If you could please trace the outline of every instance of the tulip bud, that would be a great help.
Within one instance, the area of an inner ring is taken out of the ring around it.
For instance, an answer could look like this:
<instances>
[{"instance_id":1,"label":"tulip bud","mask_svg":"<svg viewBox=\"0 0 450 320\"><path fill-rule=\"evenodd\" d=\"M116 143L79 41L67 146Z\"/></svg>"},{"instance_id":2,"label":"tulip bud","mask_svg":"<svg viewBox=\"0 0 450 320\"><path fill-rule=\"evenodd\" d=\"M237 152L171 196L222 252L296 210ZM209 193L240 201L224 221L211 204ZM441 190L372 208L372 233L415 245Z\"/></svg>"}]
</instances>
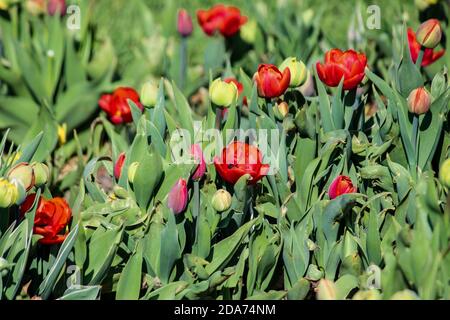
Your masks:
<instances>
[{"instance_id":1,"label":"tulip bud","mask_svg":"<svg viewBox=\"0 0 450 320\"><path fill-rule=\"evenodd\" d=\"M450 188L450 158L448 159L446 159L442 164L440 168L439 174L439 178L442 184L448 188Z\"/></svg>"},{"instance_id":2,"label":"tulip bud","mask_svg":"<svg viewBox=\"0 0 450 320\"><path fill-rule=\"evenodd\" d=\"M391 300L419 300L419 298L417 294L414 291L406 289L395 293L390 299Z\"/></svg>"},{"instance_id":3,"label":"tulip bud","mask_svg":"<svg viewBox=\"0 0 450 320\"><path fill-rule=\"evenodd\" d=\"M9 181L14 182L12 181L17 181L21 183L27 192L28 191L35 185L35 177L33 169L28 163L22 162L24 163L20 163L15 166L8 172L7 177Z\"/></svg>"},{"instance_id":4,"label":"tulip bud","mask_svg":"<svg viewBox=\"0 0 450 320\"><path fill-rule=\"evenodd\" d=\"M307 270L306 278L309 280L315 281L319 281L324 276L324 272L318 268L315 264L310 264Z\"/></svg>"},{"instance_id":5,"label":"tulip bud","mask_svg":"<svg viewBox=\"0 0 450 320\"><path fill-rule=\"evenodd\" d=\"M355 193L356 191L356 187L354 187L352 182L350 178L346 176L340 176L336 177L330 185L328 192L329 196L331 200L343 194L351 193Z\"/></svg>"},{"instance_id":6,"label":"tulip bud","mask_svg":"<svg viewBox=\"0 0 450 320\"><path fill-rule=\"evenodd\" d=\"M140 100L143 105L148 108L151 108L155 106L157 102L158 92L159 91L158 86L156 86L153 82L149 81L145 83L144 84L141 89Z\"/></svg>"},{"instance_id":7,"label":"tulip bud","mask_svg":"<svg viewBox=\"0 0 450 320\"><path fill-rule=\"evenodd\" d=\"M209 90L209 95L212 102L217 106L226 108L230 106L232 103L237 101L238 97L238 89L235 83L231 82L228 83L218 78L211 83Z\"/></svg>"},{"instance_id":8,"label":"tulip bud","mask_svg":"<svg viewBox=\"0 0 450 320\"><path fill-rule=\"evenodd\" d=\"M436 47L440 43L442 35L442 31L440 23L437 19L429 19L420 25L416 33L416 38L418 43L420 43L423 47L432 49Z\"/></svg>"},{"instance_id":9,"label":"tulip bud","mask_svg":"<svg viewBox=\"0 0 450 320\"><path fill-rule=\"evenodd\" d=\"M382 297L381 296L380 292L377 290L371 289L373 290L360 290L357 292L355 294L352 299L355 300L381 300Z\"/></svg>"},{"instance_id":10,"label":"tulip bud","mask_svg":"<svg viewBox=\"0 0 450 320\"><path fill-rule=\"evenodd\" d=\"M256 20L250 20L240 28L240 35L242 39L246 42L253 45L254 41L255 43L258 26Z\"/></svg>"},{"instance_id":11,"label":"tulip bud","mask_svg":"<svg viewBox=\"0 0 450 320\"><path fill-rule=\"evenodd\" d=\"M168 206L172 211L174 214L178 214L184 211L187 205L188 197L187 187L187 183L185 179L180 178L172 188L168 196Z\"/></svg>"},{"instance_id":12,"label":"tulip bud","mask_svg":"<svg viewBox=\"0 0 450 320\"><path fill-rule=\"evenodd\" d=\"M31 164L31 166L34 172L35 178L35 185L39 187L47 183L49 179L50 175L50 174L48 166L42 163L35 162Z\"/></svg>"},{"instance_id":13,"label":"tulip bud","mask_svg":"<svg viewBox=\"0 0 450 320\"><path fill-rule=\"evenodd\" d=\"M308 71L305 65L302 61L298 61L295 57L289 57L283 61L279 68L279 69L282 73L286 68L289 68L291 77L290 78L290 87L294 87L292 88L298 87L305 83L306 80L308 75Z\"/></svg>"},{"instance_id":14,"label":"tulip bud","mask_svg":"<svg viewBox=\"0 0 450 320\"><path fill-rule=\"evenodd\" d=\"M193 144L191 147L191 153L194 158L195 162L197 166L194 172L191 176L192 180L196 181L201 179L205 173L206 169L206 164L202 150L201 146L197 144Z\"/></svg>"},{"instance_id":15,"label":"tulip bud","mask_svg":"<svg viewBox=\"0 0 450 320\"><path fill-rule=\"evenodd\" d=\"M139 164L138 162L134 162L129 166L128 171L128 179L130 183L133 183L134 181L135 176L138 166L139 168Z\"/></svg>"},{"instance_id":16,"label":"tulip bud","mask_svg":"<svg viewBox=\"0 0 450 320\"><path fill-rule=\"evenodd\" d=\"M289 112L289 105L284 101L280 101L282 102L277 103L276 107L274 107L274 113L277 119L279 120L283 120Z\"/></svg>"},{"instance_id":17,"label":"tulip bud","mask_svg":"<svg viewBox=\"0 0 450 320\"><path fill-rule=\"evenodd\" d=\"M121 153L120 153L116 162L114 166L114 177L118 180L120 177L122 172L122 168L125 161L125 153L123 152Z\"/></svg>"},{"instance_id":18,"label":"tulip bud","mask_svg":"<svg viewBox=\"0 0 450 320\"><path fill-rule=\"evenodd\" d=\"M230 208L232 200L231 194L227 191L223 189L218 189L215 193L212 198L212 205L214 209L218 212L222 212L227 210Z\"/></svg>"},{"instance_id":19,"label":"tulip bud","mask_svg":"<svg viewBox=\"0 0 450 320\"><path fill-rule=\"evenodd\" d=\"M66 4L65 0L48 0L47 9L48 14L52 16L56 14L59 14L60 16L64 16L66 11Z\"/></svg>"},{"instance_id":20,"label":"tulip bud","mask_svg":"<svg viewBox=\"0 0 450 320\"><path fill-rule=\"evenodd\" d=\"M125 199L126 199L130 196L129 195L128 191L124 188L121 187L117 185L116 184L113 188L113 194L114 198Z\"/></svg>"},{"instance_id":21,"label":"tulip bud","mask_svg":"<svg viewBox=\"0 0 450 320\"><path fill-rule=\"evenodd\" d=\"M409 95L407 99L409 111L418 115L426 113L429 109L431 104L431 99L429 94L425 88L423 87L419 87L421 88L414 89Z\"/></svg>"},{"instance_id":22,"label":"tulip bud","mask_svg":"<svg viewBox=\"0 0 450 320\"><path fill-rule=\"evenodd\" d=\"M10 268L14 266L14 264L10 263L5 259L1 257L0 258L0 278L6 276Z\"/></svg>"},{"instance_id":23,"label":"tulip bud","mask_svg":"<svg viewBox=\"0 0 450 320\"><path fill-rule=\"evenodd\" d=\"M67 124L65 123L61 125L58 125L57 130L58 140L60 145L64 145L66 143L67 137Z\"/></svg>"},{"instance_id":24,"label":"tulip bud","mask_svg":"<svg viewBox=\"0 0 450 320\"><path fill-rule=\"evenodd\" d=\"M3 178L0 178L0 208L7 208L11 206L16 203L19 197L19 192L17 186L7 180Z\"/></svg>"},{"instance_id":25,"label":"tulip bud","mask_svg":"<svg viewBox=\"0 0 450 320\"><path fill-rule=\"evenodd\" d=\"M183 37L187 37L191 35L193 30L193 25L191 17L188 12L184 9L180 9L178 12L177 25L177 30L179 34Z\"/></svg>"},{"instance_id":26,"label":"tulip bud","mask_svg":"<svg viewBox=\"0 0 450 320\"><path fill-rule=\"evenodd\" d=\"M320 300L336 300L337 298L337 289L334 282L330 280L325 279L321 279L318 284L317 291L317 299Z\"/></svg>"}]
</instances>

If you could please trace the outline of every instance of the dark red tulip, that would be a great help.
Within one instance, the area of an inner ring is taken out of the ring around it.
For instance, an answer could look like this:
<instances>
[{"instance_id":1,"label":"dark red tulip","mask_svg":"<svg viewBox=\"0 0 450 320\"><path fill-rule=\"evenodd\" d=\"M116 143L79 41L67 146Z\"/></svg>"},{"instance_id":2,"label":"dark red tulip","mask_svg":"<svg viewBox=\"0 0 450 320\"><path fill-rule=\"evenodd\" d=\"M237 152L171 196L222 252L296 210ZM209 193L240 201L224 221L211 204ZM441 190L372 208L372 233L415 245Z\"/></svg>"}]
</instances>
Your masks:
<instances>
[{"instance_id":1,"label":"dark red tulip","mask_svg":"<svg viewBox=\"0 0 450 320\"><path fill-rule=\"evenodd\" d=\"M71 218L71 209L65 199L56 197L48 200L41 196L36 210L33 233L44 236L38 241L43 244L58 244L64 241L68 233L67 226ZM31 209L36 197L36 194L30 194L21 205L20 210L22 216Z\"/></svg>"},{"instance_id":2,"label":"dark red tulip","mask_svg":"<svg viewBox=\"0 0 450 320\"><path fill-rule=\"evenodd\" d=\"M342 51L338 49L333 49L325 53L325 59L324 63L317 62L316 66L318 75L321 81L330 87L337 87L342 79L344 77L343 90L350 90L355 88L360 84L364 77L365 73L365 68L367 64L367 58L363 53L359 53L353 50Z\"/></svg>"},{"instance_id":3,"label":"dark red tulip","mask_svg":"<svg viewBox=\"0 0 450 320\"><path fill-rule=\"evenodd\" d=\"M416 39L416 35L414 31L409 27L407 31L409 47L412 59L414 63L417 61L421 47L420 43ZM439 51L429 48L425 48L421 66L425 67L433 63L440 58L445 54L445 49L439 50Z\"/></svg>"},{"instance_id":4,"label":"dark red tulip","mask_svg":"<svg viewBox=\"0 0 450 320\"><path fill-rule=\"evenodd\" d=\"M242 25L247 22L247 16L242 16L239 9L235 7L231 6L226 6L222 4L218 4L208 10L197 10L197 16L198 22L201 27L206 34L210 36L214 35L216 32L220 32L224 37L230 37L237 33Z\"/></svg>"},{"instance_id":5,"label":"dark red tulip","mask_svg":"<svg viewBox=\"0 0 450 320\"><path fill-rule=\"evenodd\" d=\"M275 65L269 64L260 64L257 71L252 79L256 82L259 96L265 98L274 98L283 95L289 86L290 82L290 71L288 67L282 73Z\"/></svg>"},{"instance_id":6,"label":"dark red tulip","mask_svg":"<svg viewBox=\"0 0 450 320\"><path fill-rule=\"evenodd\" d=\"M101 109L107 113L109 118L112 123L116 124L127 123L132 122L132 113L127 100L131 100L143 111L143 106L140 101L138 93L132 88L128 87L119 87L111 94L106 94L102 95L98 103Z\"/></svg>"},{"instance_id":7,"label":"dark red tulip","mask_svg":"<svg viewBox=\"0 0 450 320\"><path fill-rule=\"evenodd\" d=\"M116 162L114 166L114 176L117 180L120 178L122 171L123 166L126 158L124 152L123 152L121 153L120 153Z\"/></svg>"},{"instance_id":8,"label":"dark red tulip","mask_svg":"<svg viewBox=\"0 0 450 320\"><path fill-rule=\"evenodd\" d=\"M220 157L215 157L214 162L215 167L222 179L231 184L235 184L241 176L248 174L252 177L248 184L254 184L267 174L270 168L268 164L262 164L262 155L259 149L255 146L244 143L243 142L235 141L223 149L222 153Z\"/></svg>"}]
</instances>

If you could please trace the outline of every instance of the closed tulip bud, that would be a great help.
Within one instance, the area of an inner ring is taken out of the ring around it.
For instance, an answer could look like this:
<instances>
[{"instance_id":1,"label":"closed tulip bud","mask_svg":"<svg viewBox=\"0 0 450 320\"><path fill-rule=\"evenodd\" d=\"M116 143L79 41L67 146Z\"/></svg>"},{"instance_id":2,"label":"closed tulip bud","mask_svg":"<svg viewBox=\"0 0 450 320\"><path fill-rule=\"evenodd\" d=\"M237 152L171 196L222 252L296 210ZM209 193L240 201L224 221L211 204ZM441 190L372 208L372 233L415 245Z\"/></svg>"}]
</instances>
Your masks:
<instances>
[{"instance_id":1,"label":"closed tulip bud","mask_svg":"<svg viewBox=\"0 0 450 320\"><path fill-rule=\"evenodd\" d=\"M149 81L143 85L141 89L140 100L143 105L148 108L151 108L155 106L157 102L158 92L158 86L156 86L153 82Z\"/></svg>"},{"instance_id":2,"label":"closed tulip bud","mask_svg":"<svg viewBox=\"0 0 450 320\"><path fill-rule=\"evenodd\" d=\"M328 192L330 199L334 199L339 196L344 194L351 193L355 193L357 189L354 186L350 178L346 176L341 175L336 178L331 184L329 188Z\"/></svg>"},{"instance_id":3,"label":"closed tulip bud","mask_svg":"<svg viewBox=\"0 0 450 320\"><path fill-rule=\"evenodd\" d=\"M439 178L442 184L448 188L450 188L450 159L446 159L442 164L440 168L439 174Z\"/></svg>"},{"instance_id":4,"label":"closed tulip bud","mask_svg":"<svg viewBox=\"0 0 450 320\"><path fill-rule=\"evenodd\" d=\"M211 84L209 90L209 95L212 102L217 106L227 108L233 103L237 101L238 97L238 88L234 82L226 82L219 78L216 78Z\"/></svg>"},{"instance_id":5,"label":"closed tulip bud","mask_svg":"<svg viewBox=\"0 0 450 320\"><path fill-rule=\"evenodd\" d=\"M193 144L191 147L191 155L193 156L195 163L197 166L194 171L191 177L192 180L197 181L201 179L204 175L206 171L206 164L204 156L202 150L201 146L198 144Z\"/></svg>"},{"instance_id":6,"label":"closed tulip bud","mask_svg":"<svg viewBox=\"0 0 450 320\"><path fill-rule=\"evenodd\" d=\"M414 89L409 95L407 99L409 111L418 115L426 113L429 109L431 104L431 99L429 94L425 88L423 87L419 87L421 88Z\"/></svg>"},{"instance_id":7,"label":"closed tulip bud","mask_svg":"<svg viewBox=\"0 0 450 320\"><path fill-rule=\"evenodd\" d=\"M374 290L360 290L357 292L355 294L352 299L355 300L381 300L381 298L382 298L380 293L378 290L372 289Z\"/></svg>"},{"instance_id":8,"label":"closed tulip bud","mask_svg":"<svg viewBox=\"0 0 450 320\"><path fill-rule=\"evenodd\" d=\"M274 107L274 113L276 117L278 120L282 120L286 117L289 112L289 105L284 101L280 101L282 102L277 103L276 107Z\"/></svg>"},{"instance_id":9,"label":"closed tulip bud","mask_svg":"<svg viewBox=\"0 0 450 320\"><path fill-rule=\"evenodd\" d=\"M123 152L121 153L120 153L116 162L114 166L114 176L118 181L120 177L122 172L122 168L124 164L126 158L124 152Z\"/></svg>"},{"instance_id":10,"label":"closed tulip bud","mask_svg":"<svg viewBox=\"0 0 450 320\"><path fill-rule=\"evenodd\" d=\"M47 183L49 179L50 175L49 169L47 165L37 162L35 162L31 164L31 166L34 172L35 180L35 185L39 187Z\"/></svg>"},{"instance_id":11,"label":"closed tulip bud","mask_svg":"<svg viewBox=\"0 0 450 320\"><path fill-rule=\"evenodd\" d=\"M423 47L432 49L436 47L440 43L442 35L442 31L440 23L437 19L429 19L420 25L416 33L416 38L418 43L420 43Z\"/></svg>"},{"instance_id":12,"label":"closed tulip bud","mask_svg":"<svg viewBox=\"0 0 450 320\"><path fill-rule=\"evenodd\" d=\"M406 289L395 293L390 299L391 300L419 300L419 298L417 294L414 291Z\"/></svg>"},{"instance_id":13,"label":"closed tulip bud","mask_svg":"<svg viewBox=\"0 0 450 320\"><path fill-rule=\"evenodd\" d=\"M15 166L8 172L7 177L9 181L14 182L12 181L17 181L21 183L26 191L29 191L35 184L35 177L33 169L28 163L22 162L24 163L20 163Z\"/></svg>"},{"instance_id":14,"label":"closed tulip bud","mask_svg":"<svg viewBox=\"0 0 450 320\"><path fill-rule=\"evenodd\" d=\"M227 191L223 189L218 189L215 193L212 198L212 205L214 209L218 212L222 212L227 210L231 207L232 199L231 194Z\"/></svg>"},{"instance_id":15,"label":"closed tulip bud","mask_svg":"<svg viewBox=\"0 0 450 320\"><path fill-rule=\"evenodd\" d=\"M125 199L126 199L130 196L129 195L128 191L124 188L117 185L116 184L113 188L113 194L114 198Z\"/></svg>"},{"instance_id":16,"label":"closed tulip bud","mask_svg":"<svg viewBox=\"0 0 450 320\"><path fill-rule=\"evenodd\" d=\"M19 197L19 191L16 185L3 178L0 178L0 208L7 208L11 206L16 203Z\"/></svg>"},{"instance_id":17,"label":"closed tulip bud","mask_svg":"<svg viewBox=\"0 0 450 320\"><path fill-rule=\"evenodd\" d=\"M187 184L186 180L180 178L174 185L169 193L168 198L168 206L172 211L174 214L178 214L184 211L186 208L188 200Z\"/></svg>"},{"instance_id":18,"label":"closed tulip bud","mask_svg":"<svg viewBox=\"0 0 450 320\"><path fill-rule=\"evenodd\" d=\"M317 299L320 300L336 300L337 298L337 289L335 284L333 281L325 279L321 279L316 290L317 290Z\"/></svg>"},{"instance_id":19,"label":"closed tulip bud","mask_svg":"<svg viewBox=\"0 0 450 320\"><path fill-rule=\"evenodd\" d=\"M308 71L304 63L303 62L298 60L294 57L289 57L283 61L279 68L279 69L282 73L286 68L289 68L291 77L290 78L290 87L298 87L305 83L306 80L308 75Z\"/></svg>"},{"instance_id":20,"label":"closed tulip bud","mask_svg":"<svg viewBox=\"0 0 450 320\"><path fill-rule=\"evenodd\" d=\"M52 16L55 15L57 15L64 16L66 12L66 4L65 0L48 0L47 7L48 14Z\"/></svg>"},{"instance_id":21,"label":"closed tulip bud","mask_svg":"<svg viewBox=\"0 0 450 320\"><path fill-rule=\"evenodd\" d=\"M138 162L134 162L129 166L128 171L128 179L130 183L133 183L134 181L135 175L137 170L139 166L139 164Z\"/></svg>"},{"instance_id":22,"label":"closed tulip bud","mask_svg":"<svg viewBox=\"0 0 450 320\"><path fill-rule=\"evenodd\" d=\"M253 45L254 41L255 43L258 26L256 20L250 20L240 28L240 35L242 39L246 42Z\"/></svg>"},{"instance_id":23,"label":"closed tulip bud","mask_svg":"<svg viewBox=\"0 0 450 320\"><path fill-rule=\"evenodd\" d=\"M191 35L193 30L193 26L192 19L188 12L184 9L180 9L178 12L177 25L177 30L179 34L183 37L187 37Z\"/></svg>"}]
</instances>

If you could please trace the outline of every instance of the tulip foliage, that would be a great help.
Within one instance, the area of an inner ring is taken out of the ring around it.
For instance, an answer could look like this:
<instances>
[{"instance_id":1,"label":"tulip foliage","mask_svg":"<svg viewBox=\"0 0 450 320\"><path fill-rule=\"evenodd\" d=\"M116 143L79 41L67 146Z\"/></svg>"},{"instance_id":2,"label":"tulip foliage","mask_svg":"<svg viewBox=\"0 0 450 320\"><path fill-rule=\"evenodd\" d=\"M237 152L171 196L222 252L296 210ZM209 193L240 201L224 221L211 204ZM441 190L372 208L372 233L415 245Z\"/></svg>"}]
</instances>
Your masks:
<instances>
[{"instance_id":1,"label":"tulip foliage","mask_svg":"<svg viewBox=\"0 0 450 320\"><path fill-rule=\"evenodd\" d=\"M296 16L291 6L275 8L289 20L248 4L241 8L225 5L182 9L169 0L173 35L164 34L173 45L161 70L138 83L127 82L127 72L115 66L112 42L106 41L99 45L94 25L86 24L80 33L73 34L62 28L63 18L54 14L32 15L17 4L8 9L8 16L0 18L5 64L1 64L0 126L8 129L0 137L0 299L128 299L132 300L203 299L450 299L449 123L450 89L442 37L450 28L442 21L394 23L378 38L356 42L354 48L335 48L321 25L324 14ZM65 143L63 122L73 132ZM388 45L383 41L387 31L391 41Z\"/></svg>"}]
</instances>

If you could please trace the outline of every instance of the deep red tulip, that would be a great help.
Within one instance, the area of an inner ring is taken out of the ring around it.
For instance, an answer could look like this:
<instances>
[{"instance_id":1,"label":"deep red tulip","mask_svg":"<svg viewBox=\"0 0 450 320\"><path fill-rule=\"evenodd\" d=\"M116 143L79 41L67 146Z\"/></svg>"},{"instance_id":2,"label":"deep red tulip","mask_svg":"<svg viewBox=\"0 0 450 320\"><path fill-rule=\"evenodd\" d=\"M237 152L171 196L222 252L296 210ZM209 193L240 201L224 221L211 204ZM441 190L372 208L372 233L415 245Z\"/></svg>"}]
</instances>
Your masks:
<instances>
[{"instance_id":1,"label":"deep red tulip","mask_svg":"<svg viewBox=\"0 0 450 320\"><path fill-rule=\"evenodd\" d=\"M42 235L43 237L38 241L43 244L58 244L63 242L68 234L68 230L65 230L71 218L71 209L65 199L56 197L48 200L41 196L37 208L34 223L34 234ZM24 201L20 208L20 212L22 216L31 209L32 206L36 197L36 194L30 194Z\"/></svg>"},{"instance_id":2,"label":"deep red tulip","mask_svg":"<svg viewBox=\"0 0 450 320\"><path fill-rule=\"evenodd\" d=\"M324 63L317 62L316 66L318 75L321 81L330 87L337 87L342 79L344 77L343 90L350 90L355 88L360 84L364 77L365 73L365 68L367 64L367 58L363 53L359 53L353 50L342 51L338 49L333 49L325 53L325 59Z\"/></svg>"},{"instance_id":3,"label":"deep red tulip","mask_svg":"<svg viewBox=\"0 0 450 320\"><path fill-rule=\"evenodd\" d=\"M268 164L262 164L262 155L259 149L255 146L244 143L243 142L235 141L222 150L221 157L214 157L214 162L215 167L222 179L231 184L235 184L239 179L242 176L249 173L251 177L250 184L254 184L267 174L270 168Z\"/></svg>"},{"instance_id":4,"label":"deep red tulip","mask_svg":"<svg viewBox=\"0 0 450 320\"><path fill-rule=\"evenodd\" d=\"M329 188L328 192L330 199L333 199L343 194L351 193L355 193L357 191L356 187L354 187L352 182L350 178L346 176L341 175L336 178L331 184Z\"/></svg>"},{"instance_id":5,"label":"deep red tulip","mask_svg":"<svg viewBox=\"0 0 450 320\"><path fill-rule=\"evenodd\" d=\"M290 82L290 71L288 67L282 73L275 65L269 64L260 64L257 71L254 76L253 79L256 83L259 96L265 98L274 98L283 95L289 86Z\"/></svg>"},{"instance_id":6,"label":"deep red tulip","mask_svg":"<svg viewBox=\"0 0 450 320\"><path fill-rule=\"evenodd\" d=\"M122 153L120 153L116 162L114 166L114 176L117 180L120 178L122 171L123 166L126 159L125 154L123 151Z\"/></svg>"},{"instance_id":7,"label":"deep red tulip","mask_svg":"<svg viewBox=\"0 0 450 320\"><path fill-rule=\"evenodd\" d=\"M231 6L226 6L222 4L218 4L208 10L197 10L197 16L198 22L201 27L206 34L210 36L214 35L216 32L220 32L223 36L228 37L232 36L238 32L241 26L247 22L247 16L242 16L239 9L235 7Z\"/></svg>"},{"instance_id":8,"label":"deep red tulip","mask_svg":"<svg viewBox=\"0 0 450 320\"><path fill-rule=\"evenodd\" d=\"M196 181L201 179L205 173L206 171L206 164L204 156L202 150L201 146L198 144L193 144L191 147L191 153L194 159L197 166L194 172L191 177L192 180Z\"/></svg>"},{"instance_id":9,"label":"deep red tulip","mask_svg":"<svg viewBox=\"0 0 450 320\"><path fill-rule=\"evenodd\" d=\"M184 9L180 9L178 12L177 25L177 30L179 34L183 37L187 37L191 35L193 30L193 25L191 17L188 12Z\"/></svg>"},{"instance_id":10,"label":"deep red tulip","mask_svg":"<svg viewBox=\"0 0 450 320\"><path fill-rule=\"evenodd\" d=\"M111 122L115 124L127 123L132 122L132 115L131 110L128 104L127 100L131 100L143 111L143 106L140 101L138 93L132 88L126 87L119 87L111 94L106 94L102 95L98 103L101 109L105 111L108 115Z\"/></svg>"},{"instance_id":11,"label":"deep red tulip","mask_svg":"<svg viewBox=\"0 0 450 320\"><path fill-rule=\"evenodd\" d=\"M414 63L417 61L421 47L420 43L417 42L415 32L409 27L407 31L409 47L412 59ZM421 66L425 67L433 63L440 58L445 54L445 49L437 51L433 49L429 48L425 48Z\"/></svg>"},{"instance_id":12,"label":"deep red tulip","mask_svg":"<svg viewBox=\"0 0 450 320\"><path fill-rule=\"evenodd\" d=\"M187 181L181 178L174 185L169 193L168 198L168 206L172 211L174 214L178 214L184 211L186 208L188 200Z\"/></svg>"}]
</instances>

